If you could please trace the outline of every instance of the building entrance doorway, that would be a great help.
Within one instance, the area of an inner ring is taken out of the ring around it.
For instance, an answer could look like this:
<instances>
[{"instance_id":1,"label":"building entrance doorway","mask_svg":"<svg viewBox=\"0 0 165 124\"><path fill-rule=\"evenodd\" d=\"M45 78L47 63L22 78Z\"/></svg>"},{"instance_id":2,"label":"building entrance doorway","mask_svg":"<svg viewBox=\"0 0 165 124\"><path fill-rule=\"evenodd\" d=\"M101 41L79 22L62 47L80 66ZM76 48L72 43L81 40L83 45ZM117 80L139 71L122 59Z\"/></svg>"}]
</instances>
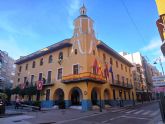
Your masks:
<instances>
[{"instance_id":1,"label":"building entrance doorway","mask_svg":"<svg viewBox=\"0 0 165 124\"><path fill-rule=\"evenodd\" d=\"M63 90L59 88L59 90L58 88L55 92L55 97L54 95L55 99L55 105L59 105L64 103L64 91Z\"/></svg>"},{"instance_id":2,"label":"building entrance doorway","mask_svg":"<svg viewBox=\"0 0 165 124\"><path fill-rule=\"evenodd\" d=\"M81 105L81 99L82 95L80 90L78 89L73 89L71 93L71 105L75 105L73 106L77 105L75 106Z\"/></svg>"},{"instance_id":3,"label":"building entrance doorway","mask_svg":"<svg viewBox=\"0 0 165 124\"><path fill-rule=\"evenodd\" d=\"M98 95L96 89L93 89L91 95L91 100L93 105L97 105L98 99Z\"/></svg>"}]
</instances>

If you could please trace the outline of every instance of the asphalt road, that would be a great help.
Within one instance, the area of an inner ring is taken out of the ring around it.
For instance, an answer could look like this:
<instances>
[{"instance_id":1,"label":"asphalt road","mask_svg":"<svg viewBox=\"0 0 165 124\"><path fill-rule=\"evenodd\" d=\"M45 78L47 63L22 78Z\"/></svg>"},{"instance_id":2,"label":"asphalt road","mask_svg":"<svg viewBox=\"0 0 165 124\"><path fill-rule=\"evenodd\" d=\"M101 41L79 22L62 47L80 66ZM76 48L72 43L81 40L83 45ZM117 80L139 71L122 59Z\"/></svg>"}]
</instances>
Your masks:
<instances>
[{"instance_id":1,"label":"asphalt road","mask_svg":"<svg viewBox=\"0 0 165 124\"><path fill-rule=\"evenodd\" d=\"M158 103L151 103L153 104L149 104L140 106L133 108L114 108L105 113L97 115L92 115L87 117L74 119L63 121L62 121L58 123L65 124L159 124L160 119L161 120L160 116L160 112L159 108Z\"/></svg>"},{"instance_id":2,"label":"asphalt road","mask_svg":"<svg viewBox=\"0 0 165 124\"><path fill-rule=\"evenodd\" d=\"M150 103L134 107L135 108L111 108L107 110L104 109L103 112L99 112L99 110L95 110L91 111L83 112L81 110L69 109L60 110L56 109L50 109L50 110L34 112L20 109L21 110L13 110L11 107L8 111L22 112L25 114L10 117L0 118L0 124L162 124L160 120L161 120L160 112L158 102L153 102L155 103Z\"/></svg>"}]
</instances>

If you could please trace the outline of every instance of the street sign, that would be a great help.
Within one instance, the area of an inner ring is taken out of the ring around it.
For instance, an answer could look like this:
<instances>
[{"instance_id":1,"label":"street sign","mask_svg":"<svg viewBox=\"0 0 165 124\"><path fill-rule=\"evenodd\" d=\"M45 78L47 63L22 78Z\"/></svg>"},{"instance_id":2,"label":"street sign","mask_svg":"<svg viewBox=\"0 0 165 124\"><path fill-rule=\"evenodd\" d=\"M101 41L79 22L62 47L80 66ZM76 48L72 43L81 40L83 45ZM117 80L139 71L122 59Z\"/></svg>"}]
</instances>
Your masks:
<instances>
[{"instance_id":1,"label":"street sign","mask_svg":"<svg viewBox=\"0 0 165 124\"><path fill-rule=\"evenodd\" d=\"M165 82L165 76L153 76L152 79L153 81L164 80Z\"/></svg>"},{"instance_id":2,"label":"street sign","mask_svg":"<svg viewBox=\"0 0 165 124\"><path fill-rule=\"evenodd\" d=\"M153 82L153 86L158 87L165 86L165 82Z\"/></svg>"}]
</instances>

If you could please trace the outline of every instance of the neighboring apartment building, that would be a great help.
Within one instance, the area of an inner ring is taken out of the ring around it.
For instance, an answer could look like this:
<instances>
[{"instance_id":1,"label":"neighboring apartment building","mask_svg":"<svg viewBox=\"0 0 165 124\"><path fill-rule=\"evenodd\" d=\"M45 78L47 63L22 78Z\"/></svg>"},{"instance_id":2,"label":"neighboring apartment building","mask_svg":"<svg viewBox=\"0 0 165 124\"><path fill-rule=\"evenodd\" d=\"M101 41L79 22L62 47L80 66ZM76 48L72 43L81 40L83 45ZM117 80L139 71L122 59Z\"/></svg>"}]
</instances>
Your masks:
<instances>
[{"instance_id":1,"label":"neighboring apartment building","mask_svg":"<svg viewBox=\"0 0 165 124\"><path fill-rule=\"evenodd\" d=\"M161 49L164 56L165 56L165 0L156 0L157 8L158 10L159 18L156 22L159 32L162 42Z\"/></svg>"},{"instance_id":2,"label":"neighboring apartment building","mask_svg":"<svg viewBox=\"0 0 165 124\"><path fill-rule=\"evenodd\" d=\"M99 105L101 101L102 108L107 104L113 106L118 105L118 99L122 100L124 105L128 104L132 104L136 98L133 81L131 69L133 66L130 62L100 40L96 39L95 34L93 27L94 21L89 17L86 14L87 11L84 5L80 9L80 15L74 21L74 31L73 35L70 39L66 39L36 52L29 55L16 60L16 66L17 72L15 80L15 86L18 86L23 83L29 82L33 84L38 82L39 80L43 80L43 87L42 91L45 93L42 96L40 93L40 100L42 104L42 107L51 107L58 104L60 100L64 100L66 108L74 105L81 106L84 111L91 109L93 105Z\"/></svg>"},{"instance_id":3,"label":"neighboring apartment building","mask_svg":"<svg viewBox=\"0 0 165 124\"><path fill-rule=\"evenodd\" d=\"M142 89L142 84L140 80L141 79L140 72L141 71L140 68L137 68L141 65L136 64L132 64L135 66L131 68L132 72L133 80L136 93L136 95L137 101L141 101L141 93L143 92Z\"/></svg>"},{"instance_id":4,"label":"neighboring apartment building","mask_svg":"<svg viewBox=\"0 0 165 124\"><path fill-rule=\"evenodd\" d=\"M15 69L14 66L14 59L11 58L11 56L10 58L6 52L0 50L0 89L3 90L6 88L11 88L14 81L13 82L14 78Z\"/></svg>"},{"instance_id":5,"label":"neighboring apartment building","mask_svg":"<svg viewBox=\"0 0 165 124\"><path fill-rule=\"evenodd\" d=\"M136 89L137 98L139 98L139 95L141 99L146 100L150 100L152 97L152 89L153 84L152 79L152 75L154 75L153 67L154 68L156 68L151 65L151 63L150 65L147 61L145 57L140 54L140 52L136 52L136 53L129 54L125 52L123 52L119 53L129 61L134 64L134 68L137 68L135 69L134 70L137 78L138 75L140 75L140 81L139 79L140 83L139 82L140 86L140 88L138 84L137 86L139 87L136 87L137 91ZM155 74L157 74L156 72L155 70ZM138 81L133 80L136 82Z\"/></svg>"}]
</instances>

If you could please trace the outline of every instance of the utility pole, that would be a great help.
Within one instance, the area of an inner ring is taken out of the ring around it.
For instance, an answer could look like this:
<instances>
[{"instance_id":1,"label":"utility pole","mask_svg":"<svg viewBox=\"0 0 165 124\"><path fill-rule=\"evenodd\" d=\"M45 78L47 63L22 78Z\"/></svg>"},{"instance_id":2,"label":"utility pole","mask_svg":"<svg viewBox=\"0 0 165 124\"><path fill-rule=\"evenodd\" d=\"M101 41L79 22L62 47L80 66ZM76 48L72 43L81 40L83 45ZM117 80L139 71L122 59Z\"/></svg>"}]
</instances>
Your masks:
<instances>
[{"instance_id":1,"label":"utility pole","mask_svg":"<svg viewBox=\"0 0 165 124\"><path fill-rule=\"evenodd\" d=\"M164 75L164 70L162 65L161 58L159 56L159 60L161 67L163 75Z\"/></svg>"},{"instance_id":2,"label":"utility pole","mask_svg":"<svg viewBox=\"0 0 165 124\"><path fill-rule=\"evenodd\" d=\"M161 59L160 57L156 59L154 63L155 64L157 64L157 61L158 59L162 70L162 74L164 75L164 71Z\"/></svg>"}]
</instances>

